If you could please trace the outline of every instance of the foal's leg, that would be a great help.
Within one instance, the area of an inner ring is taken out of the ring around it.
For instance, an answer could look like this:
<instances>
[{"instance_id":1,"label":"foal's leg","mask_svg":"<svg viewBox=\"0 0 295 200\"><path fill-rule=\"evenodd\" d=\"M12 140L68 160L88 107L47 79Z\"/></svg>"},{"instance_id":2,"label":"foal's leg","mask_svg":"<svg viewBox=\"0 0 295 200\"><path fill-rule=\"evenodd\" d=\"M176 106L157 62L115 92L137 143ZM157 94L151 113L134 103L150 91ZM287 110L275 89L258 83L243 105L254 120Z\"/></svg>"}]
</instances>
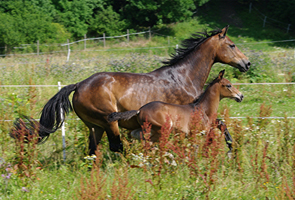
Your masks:
<instances>
[{"instance_id":1,"label":"foal's leg","mask_svg":"<svg viewBox=\"0 0 295 200\"><path fill-rule=\"evenodd\" d=\"M227 145L229 149L229 154L232 150L232 138L229 132L225 123L220 119L216 119L217 125L218 123L217 127L222 131L220 132L223 132L225 136L225 140Z\"/></svg>"},{"instance_id":2,"label":"foal's leg","mask_svg":"<svg viewBox=\"0 0 295 200\"><path fill-rule=\"evenodd\" d=\"M138 129L132 130L130 134L132 138L133 138L137 140L145 140L145 138L143 136L142 129L140 128Z\"/></svg>"},{"instance_id":3,"label":"foal's leg","mask_svg":"<svg viewBox=\"0 0 295 200\"><path fill-rule=\"evenodd\" d=\"M154 143L154 142L158 142L160 141L161 133L161 127L155 126L154 125L152 130L151 128L151 132L150 141Z\"/></svg>"}]
</instances>

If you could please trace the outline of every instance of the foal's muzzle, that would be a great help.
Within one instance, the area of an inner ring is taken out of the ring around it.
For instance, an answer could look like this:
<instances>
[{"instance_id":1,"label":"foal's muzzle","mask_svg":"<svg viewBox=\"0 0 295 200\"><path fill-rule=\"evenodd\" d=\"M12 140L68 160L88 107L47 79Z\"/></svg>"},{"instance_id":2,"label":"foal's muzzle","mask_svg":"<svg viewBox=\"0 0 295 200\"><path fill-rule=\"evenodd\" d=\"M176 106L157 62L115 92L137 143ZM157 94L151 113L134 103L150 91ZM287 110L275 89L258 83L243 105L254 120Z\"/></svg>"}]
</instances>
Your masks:
<instances>
[{"instance_id":1,"label":"foal's muzzle","mask_svg":"<svg viewBox=\"0 0 295 200\"><path fill-rule=\"evenodd\" d=\"M237 94L236 98L235 96L235 101L238 102L242 102L243 98L244 98L243 94Z\"/></svg>"}]
</instances>

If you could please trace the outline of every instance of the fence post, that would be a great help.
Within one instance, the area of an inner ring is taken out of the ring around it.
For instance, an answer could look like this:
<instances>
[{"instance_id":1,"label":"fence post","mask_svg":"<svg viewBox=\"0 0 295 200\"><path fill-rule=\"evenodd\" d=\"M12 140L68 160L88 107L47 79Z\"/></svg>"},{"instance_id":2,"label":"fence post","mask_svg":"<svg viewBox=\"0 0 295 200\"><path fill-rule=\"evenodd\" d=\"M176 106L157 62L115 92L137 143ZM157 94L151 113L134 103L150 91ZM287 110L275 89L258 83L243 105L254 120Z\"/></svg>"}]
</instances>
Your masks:
<instances>
[{"instance_id":1,"label":"fence post","mask_svg":"<svg viewBox=\"0 0 295 200\"><path fill-rule=\"evenodd\" d=\"M263 24L263 29L265 27L265 23L266 23L267 16L265 16Z\"/></svg>"},{"instance_id":2,"label":"fence post","mask_svg":"<svg viewBox=\"0 0 295 200\"><path fill-rule=\"evenodd\" d=\"M250 2L249 9L249 13L251 13L252 6L252 2Z\"/></svg>"},{"instance_id":3,"label":"fence post","mask_svg":"<svg viewBox=\"0 0 295 200\"><path fill-rule=\"evenodd\" d=\"M177 53L178 48L178 44L176 44L176 50L175 48L176 52L176 55L178 55L178 51Z\"/></svg>"},{"instance_id":4,"label":"fence post","mask_svg":"<svg viewBox=\"0 0 295 200\"><path fill-rule=\"evenodd\" d=\"M70 56L70 51L72 50L68 49L67 60L68 63Z\"/></svg>"},{"instance_id":5,"label":"fence post","mask_svg":"<svg viewBox=\"0 0 295 200\"><path fill-rule=\"evenodd\" d=\"M149 40L151 40L151 28L149 26Z\"/></svg>"},{"instance_id":6,"label":"fence post","mask_svg":"<svg viewBox=\"0 0 295 200\"><path fill-rule=\"evenodd\" d=\"M39 40L37 40L37 54L39 57Z\"/></svg>"},{"instance_id":7,"label":"fence post","mask_svg":"<svg viewBox=\"0 0 295 200\"><path fill-rule=\"evenodd\" d=\"M84 50L86 50L86 38L87 38L85 33L84 36Z\"/></svg>"},{"instance_id":8,"label":"fence post","mask_svg":"<svg viewBox=\"0 0 295 200\"><path fill-rule=\"evenodd\" d=\"M62 134L62 138L63 154L63 159L65 163L66 155L66 149L65 151L66 146L65 141L65 129L64 122L61 127ZM61 119L64 120L64 116L62 108L60 106L61 112ZM61 89L61 82L58 82L58 88L60 92Z\"/></svg>"},{"instance_id":9,"label":"fence post","mask_svg":"<svg viewBox=\"0 0 295 200\"><path fill-rule=\"evenodd\" d=\"M129 29L127 29L127 41L129 44Z\"/></svg>"},{"instance_id":10,"label":"fence post","mask_svg":"<svg viewBox=\"0 0 295 200\"><path fill-rule=\"evenodd\" d=\"M69 39L67 39L68 48L67 61L68 63L70 56L70 48Z\"/></svg>"},{"instance_id":11,"label":"fence post","mask_svg":"<svg viewBox=\"0 0 295 200\"><path fill-rule=\"evenodd\" d=\"M291 24L288 24L287 31L288 34L290 27Z\"/></svg>"},{"instance_id":12,"label":"fence post","mask_svg":"<svg viewBox=\"0 0 295 200\"><path fill-rule=\"evenodd\" d=\"M105 33L103 33L103 37L104 49L105 47Z\"/></svg>"}]
</instances>

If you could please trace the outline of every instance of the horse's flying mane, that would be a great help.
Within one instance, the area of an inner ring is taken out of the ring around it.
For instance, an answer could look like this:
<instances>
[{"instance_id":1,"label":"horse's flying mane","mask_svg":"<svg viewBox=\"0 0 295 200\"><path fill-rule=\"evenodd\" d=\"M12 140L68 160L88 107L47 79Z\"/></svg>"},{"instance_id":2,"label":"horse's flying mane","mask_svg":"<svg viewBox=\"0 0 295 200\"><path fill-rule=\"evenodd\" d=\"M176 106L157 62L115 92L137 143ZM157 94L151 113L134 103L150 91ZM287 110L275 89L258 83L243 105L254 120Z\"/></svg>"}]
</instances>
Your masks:
<instances>
[{"instance_id":1,"label":"horse's flying mane","mask_svg":"<svg viewBox=\"0 0 295 200\"><path fill-rule=\"evenodd\" d=\"M199 46L207 39L217 34L222 32L222 30L220 29L214 29L216 30L209 31L205 30L202 32L197 32L190 37L191 38L186 39L181 42L181 47L178 49L176 49L176 52L170 55L171 57L169 60L161 62L164 64L164 67L168 66L172 66L176 64L185 57L193 51Z\"/></svg>"}]
</instances>

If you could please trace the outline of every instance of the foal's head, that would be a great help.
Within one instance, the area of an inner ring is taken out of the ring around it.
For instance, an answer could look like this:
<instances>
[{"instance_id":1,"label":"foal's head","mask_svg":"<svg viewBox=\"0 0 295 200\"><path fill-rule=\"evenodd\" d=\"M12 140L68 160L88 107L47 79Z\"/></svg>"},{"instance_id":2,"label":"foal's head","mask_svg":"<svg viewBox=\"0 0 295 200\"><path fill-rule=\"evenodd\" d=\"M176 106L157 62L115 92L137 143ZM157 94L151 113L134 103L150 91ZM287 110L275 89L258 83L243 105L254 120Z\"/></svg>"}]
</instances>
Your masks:
<instances>
[{"instance_id":1,"label":"foal's head","mask_svg":"<svg viewBox=\"0 0 295 200\"><path fill-rule=\"evenodd\" d=\"M223 77L225 70L221 70L223 71L220 71L218 77L217 76L217 81L219 85L220 95L221 99L224 98L228 98L233 99L238 102L240 102L242 101L244 96L243 95L239 90L232 85L230 81L224 78Z\"/></svg>"}]
</instances>

